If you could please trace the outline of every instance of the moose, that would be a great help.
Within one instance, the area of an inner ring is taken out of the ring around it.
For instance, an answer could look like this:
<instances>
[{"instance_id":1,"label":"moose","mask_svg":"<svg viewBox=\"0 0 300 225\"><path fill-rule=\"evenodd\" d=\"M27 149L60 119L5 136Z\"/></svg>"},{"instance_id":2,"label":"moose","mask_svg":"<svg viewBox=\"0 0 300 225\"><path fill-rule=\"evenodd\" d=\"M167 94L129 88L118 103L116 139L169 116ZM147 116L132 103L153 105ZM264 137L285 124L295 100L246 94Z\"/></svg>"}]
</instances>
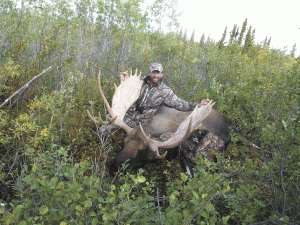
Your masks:
<instances>
[{"instance_id":1,"label":"moose","mask_svg":"<svg viewBox=\"0 0 300 225\"><path fill-rule=\"evenodd\" d=\"M191 139L195 140L195 136L199 137L194 144L195 148L181 162L183 167L188 173L190 177L193 177L193 172L191 166L194 158L197 157L197 149L206 149L208 160L213 160L214 152L224 150L230 141L230 125L226 118L217 111L212 108L214 103L210 102L206 105L198 106L192 111L188 112L182 112L162 105L150 121L133 128L128 126L123 120L127 110L138 99L142 85L141 74L136 70L135 74L130 73L125 79L121 79L121 84L117 87L115 84L115 92L112 101L112 106L111 108L102 90L101 83L101 72L99 72L97 82L100 95L109 113L108 121L102 121L99 111L98 121L90 113L88 109L87 112L88 117L95 123L101 125L111 125L123 129L127 134L124 147L115 160L111 169L115 171L122 165L129 162L127 169L130 170L137 168L142 164L157 159L163 159L169 154L176 153L181 146L190 145ZM217 142L217 147L212 147L211 142L213 141ZM160 151L165 153L160 154Z\"/></svg>"}]
</instances>

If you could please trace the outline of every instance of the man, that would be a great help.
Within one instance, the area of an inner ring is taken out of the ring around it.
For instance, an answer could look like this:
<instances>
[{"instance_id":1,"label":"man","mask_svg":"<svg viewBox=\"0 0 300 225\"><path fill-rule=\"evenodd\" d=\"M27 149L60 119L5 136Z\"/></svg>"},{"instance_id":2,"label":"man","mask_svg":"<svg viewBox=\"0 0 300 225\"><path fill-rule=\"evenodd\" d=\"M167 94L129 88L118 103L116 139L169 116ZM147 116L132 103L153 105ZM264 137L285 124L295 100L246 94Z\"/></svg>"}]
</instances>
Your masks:
<instances>
[{"instance_id":1,"label":"man","mask_svg":"<svg viewBox=\"0 0 300 225\"><path fill-rule=\"evenodd\" d=\"M124 117L124 122L130 126L130 127L134 127L138 126L139 122L144 123L150 121L155 112L158 110L159 106L164 105L168 107L174 108L180 111L191 111L199 104L197 103L187 102L183 100L176 96L172 90L166 85L162 82L163 74L163 68L162 64L158 63L152 63L149 68L149 76L143 79L144 82L138 100L129 108ZM128 72L120 72L119 76L121 80L128 76ZM204 100L198 105L203 105L207 104L210 100Z\"/></svg>"}]
</instances>

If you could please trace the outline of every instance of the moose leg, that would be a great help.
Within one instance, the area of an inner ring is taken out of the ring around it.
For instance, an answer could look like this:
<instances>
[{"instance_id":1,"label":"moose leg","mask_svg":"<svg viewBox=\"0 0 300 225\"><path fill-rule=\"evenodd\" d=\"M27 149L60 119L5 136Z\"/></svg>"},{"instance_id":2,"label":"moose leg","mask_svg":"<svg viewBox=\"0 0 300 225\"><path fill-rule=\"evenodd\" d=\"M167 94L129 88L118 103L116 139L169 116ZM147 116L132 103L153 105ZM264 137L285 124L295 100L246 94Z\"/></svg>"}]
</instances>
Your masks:
<instances>
[{"instance_id":1,"label":"moose leg","mask_svg":"<svg viewBox=\"0 0 300 225\"><path fill-rule=\"evenodd\" d=\"M179 146L179 153L178 158L181 165L185 172L187 172L190 179L192 179L194 177L193 162L188 158L187 157L183 149L182 150L182 146Z\"/></svg>"}]
</instances>

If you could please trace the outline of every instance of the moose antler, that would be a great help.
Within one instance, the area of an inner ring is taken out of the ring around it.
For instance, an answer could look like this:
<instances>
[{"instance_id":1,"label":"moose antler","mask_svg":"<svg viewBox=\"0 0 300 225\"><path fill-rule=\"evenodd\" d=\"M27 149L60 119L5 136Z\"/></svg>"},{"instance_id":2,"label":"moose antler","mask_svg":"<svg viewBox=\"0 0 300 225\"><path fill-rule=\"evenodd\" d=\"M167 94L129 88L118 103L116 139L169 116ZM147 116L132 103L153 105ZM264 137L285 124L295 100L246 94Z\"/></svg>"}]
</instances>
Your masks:
<instances>
[{"instance_id":1,"label":"moose antler","mask_svg":"<svg viewBox=\"0 0 300 225\"><path fill-rule=\"evenodd\" d=\"M143 134L144 138L145 138L150 149L156 154L159 159L163 158L166 156L167 152L165 152L163 156L159 155L158 147L159 148L173 148L183 143L201 126L201 122L208 116L212 108L215 103L211 103L213 102L211 100L208 104L200 106L201 107L197 106L196 107L193 111L180 125L175 133L173 137L172 137L168 140L164 142L160 142L150 138L150 136L148 137L145 133L143 129L141 124L140 123L140 128Z\"/></svg>"},{"instance_id":2,"label":"moose antler","mask_svg":"<svg viewBox=\"0 0 300 225\"><path fill-rule=\"evenodd\" d=\"M140 91L142 86L142 80L140 80L140 76L141 75L137 76L137 69L135 74L130 73L130 76L121 81L120 87L115 86L115 92L112 103L112 107L111 108L102 90L100 77L102 73L99 71L97 82L99 92L109 113L108 121L102 121L99 111L99 116L100 120L96 120L90 113L88 109L87 111L88 117L94 122L101 125L113 125L119 127L123 129L128 133L133 129L123 122L124 115L131 105L136 101L139 96Z\"/></svg>"}]
</instances>

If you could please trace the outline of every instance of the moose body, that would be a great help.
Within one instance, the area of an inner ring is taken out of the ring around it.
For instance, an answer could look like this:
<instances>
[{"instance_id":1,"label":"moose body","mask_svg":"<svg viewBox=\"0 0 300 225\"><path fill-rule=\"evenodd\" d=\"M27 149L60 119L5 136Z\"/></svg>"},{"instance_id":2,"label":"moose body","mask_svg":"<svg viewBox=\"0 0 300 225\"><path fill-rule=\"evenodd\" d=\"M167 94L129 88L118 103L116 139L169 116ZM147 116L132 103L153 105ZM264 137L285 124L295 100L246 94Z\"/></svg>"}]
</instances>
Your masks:
<instances>
[{"instance_id":1,"label":"moose body","mask_svg":"<svg viewBox=\"0 0 300 225\"><path fill-rule=\"evenodd\" d=\"M147 162L151 161L155 159L155 154L149 149L141 130L138 126L133 132L126 137L125 141L125 145L123 149L119 154L115 160L111 168L111 172L116 171L122 165L129 160L129 164L128 169L134 169L142 165ZM164 141L174 133L175 133L181 123L189 116L191 112L184 112L171 108L165 106L161 106L154 116L152 120L148 123L142 125L145 133L153 138L160 141ZM203 132L212 134L217 136L222 139L225 149L231 139L230 136L230 124L226 118L221 114L217 111L212 109L208 116L202 121L201 126L197 129ZM168 150L168 155L178 155L178 146ZM162 149L163 153L166 149Z\"/></svg>"},{"instance_id":2,"label":"moose body","mask_svg":"<svg viewBox=\"0 0 300 225\"><path fill-rule=\"evenodd\" d=\"M158 111L154 114L150 122L144 123L134 128L130 127L124 123L123 119L126 112L133 103L138 99L142 84L137 72L133 76L131 72L128 78L121 80L121 84L116 89L111 108L104 95L101 87L100 72L98 76L98 87L100 95L102 98L110 115L109 121L107 122L97 120L87 111L89 117L92 121L101 125L111 125L119 127L125 130L127 134L124 147L117 157L110 170L115 171L126 162L129 162L128 169L133 169L139 166L143 163L153 160L156 158L161 159L167 157L165 156L179 149L177 148L185 143L198 131L205 131L204 134L210 134L211 139L219 140L218 146L224 149L230 141L230 132L229 123L225 117L215 110L211 109L214 103L210 102L206 105L196 107L193 111L187 112L179 111L173 108L169 108L165 106L160 106ZM159 152L159 148L165 152L161 155ZM213 149L211 156L217 149ZM204 145L210 147L206 143ZM128 98L126 99L127 94Z\"/></svg>"}]
</instances>

